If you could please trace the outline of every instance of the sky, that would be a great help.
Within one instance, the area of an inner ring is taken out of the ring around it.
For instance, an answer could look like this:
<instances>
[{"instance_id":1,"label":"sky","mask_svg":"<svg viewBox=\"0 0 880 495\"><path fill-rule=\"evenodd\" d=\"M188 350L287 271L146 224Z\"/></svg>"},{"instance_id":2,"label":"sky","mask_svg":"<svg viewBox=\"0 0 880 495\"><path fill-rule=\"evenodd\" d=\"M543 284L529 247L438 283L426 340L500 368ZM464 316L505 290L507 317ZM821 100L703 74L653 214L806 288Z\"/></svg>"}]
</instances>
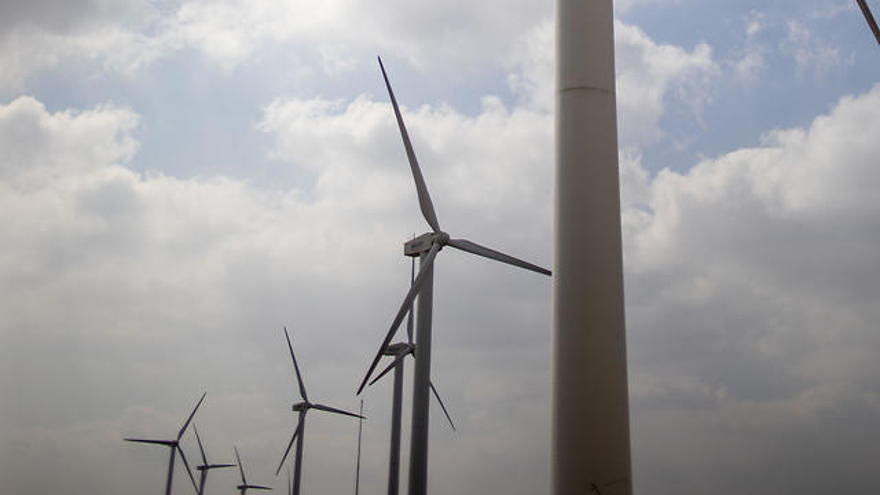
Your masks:
<instances>
[{"instance_id":1,"label":"sky","mask_svg":"<svg viewBox=\"0 0 880 495\"><path fill-rule=\"evenodd\" d=\"M208 396L195 418L211 462L231 462L237 445L251 481L284 489L287 480L273 475L297 419L289 407L299 399L282 329L288 326L311 400L356 411L355 389L406 291L410 269L401 243L426 229L375 56L383 56L440 219L449 232L552 268L554 3L525 1L367 2L352 0L13 0L0 3L0 446L0 485L4 494L156 494L164 488L166 450L122 442L123 437L172 438L204 390ZM880 194L880 50L853 0L616 0L615 25L626 308L634 488L649 494L874 494L880 481L880 308ZM434 295L433 379L459 428L453 433L432 405L429 490L439 495L546 493L549 485L551 280L449 249L438 257ZM305 444L303 493L353 493L357 421L311 412ZM385 493L391 383L379 383L366 392L361 494ZM211 473L209 492L230 492L239 481L232 470ZM190 462L199 459L191 431L182 442ZM174 494L192 490L178 467Z\"/></svg>"}]
</instances>

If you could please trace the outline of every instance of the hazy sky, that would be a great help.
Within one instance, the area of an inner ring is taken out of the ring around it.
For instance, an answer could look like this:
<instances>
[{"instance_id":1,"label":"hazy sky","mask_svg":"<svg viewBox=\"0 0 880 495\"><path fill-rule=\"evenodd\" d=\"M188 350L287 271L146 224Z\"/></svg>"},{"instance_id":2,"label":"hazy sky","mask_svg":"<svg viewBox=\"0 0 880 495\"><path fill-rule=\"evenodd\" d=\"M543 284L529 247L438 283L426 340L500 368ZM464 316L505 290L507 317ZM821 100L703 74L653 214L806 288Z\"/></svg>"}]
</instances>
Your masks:
<instances>
[{"instance_id":1,"label":"hazy sky","mask_svg":"<svg viewBox=\"0 0 880 495\"><path fill-rule=\"evenodd\" d=\"M408 286L409 265L401 243L426 229L374 56L383 55L442 223L450 232L552 267L553 81L553 2L504 1L374 2L331 0L13 0L0 3L0 490L10 494L158 494L163 489L166 449L122 443L122 436L171 437L203 391L209 393L196 419L213 462L230 462L238 444L252 482L285 487L273 473L295 423L296 387L281 328L288 325L312 400L356 410L355 389ZM880 193L880 52L853 0L617 0L616 34L634 488L645 495L875 493L880 485ZM451 433L433 408L429 486L432 494L532 495L547 492L549 447L550 279L451 250L439 257L435 287L433 376L460 430ZM303 493L353 493L357 421L315 413L308 420ZM382 494L386 485L389 383L367 391L362 494ZM238 480L233 470L211 473L210 491L230 494ZM190 432L183 443L191 462L198 454ZM174 493L191 491L179 469Z\"/></svg>"}]
</instances>

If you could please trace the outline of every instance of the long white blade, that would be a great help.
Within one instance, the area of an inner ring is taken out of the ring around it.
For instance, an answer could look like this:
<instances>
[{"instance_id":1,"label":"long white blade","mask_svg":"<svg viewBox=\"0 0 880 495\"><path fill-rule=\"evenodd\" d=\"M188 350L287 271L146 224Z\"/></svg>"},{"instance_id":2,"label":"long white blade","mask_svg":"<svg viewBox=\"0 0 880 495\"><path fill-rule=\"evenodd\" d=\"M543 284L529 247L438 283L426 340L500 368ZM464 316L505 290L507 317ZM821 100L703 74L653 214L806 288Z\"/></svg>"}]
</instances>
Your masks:
<instances>
[{"instance_id":1,"label":"long white blade","mask_svg":"<svg viewBox=\"0 0 880 495\"><path fill-rule=\"evenodd\" d=\"M428 223L435 232L440 232L440 227L429 193L416 158L409 136L404 123L395 97L380 57L379 62L385 84L391 100L398 125L404 144L407 156L414 179L417 191L420 208L424 217Z\"/></svg>"},{"instance_id":2,"label":"long white blade","mask_svg":"<svg viewBox=\"0 0 880 495\"><path fill-rule=\"evenodd\" d=\"M247 485L247 483L244 472L242 464L239 453L237 449L237 446L234 446L235 453L236 455L237 463L239 467L243 485Z\"/></svg>"},{"instance_id":3,"label":"long white blade","mask_svg":"<svg viewBox=\"0 0 880 495\"><path fill-rule=\"evenodd\" d=\"M480 245L465 239L449 239L448 245L467 252L505 263L549 276L551 275L551 271L533 264L503 253Z\"/></svg>"},{"instance_id":4,"label":"long white blade","mask_svg":"<svg viewBox=\"0 0 880 495\"><path fill-rule=\"evenodd\" d=\"M362 419L366 419L361 415L343 410L335 408L321 404L312 404L312 408L324 411L347 416L354 417Z\"/></svg>"},{"instance_id":5,"label":"long white blade","mask_svg":"<svg viewBox=\"0 0 880 495\"><path fill-rule=\"evenodd\" d=\"M409 310L415 297L419 293L424 282L425 276L428 270L432 265L436 256L440 249L439 245L434 243L424 260L421 264L419 272L409 290L378 351L370 365L356 393L360 394L366 385L379 362L386 348L394 336L404 317Z\"/></svg>"},{"instance_id":6,"label":"long white blade","mask_svg":"<svg viewBox=\"0 0 880 495\"><path fill-rule=\"evenodd\" d=\"M280 472L280 470L284 463L292 447L294 442L302 427L302 421L303 413L301 412L299 416L298 425L293 434L276 471L276 477Z\"/></svg>"},{"instance_id":7,"label":"long white blade","mask_svg":"<svg viewBox=\"0 0 880 495\"><path fill-rule=\"evenodd\" d=\"M432 382L429 382L430 388L438 402L446 417L453 431L456 431L456 428L452 420L444 403Z\"/></svg>"},{"instance_id":8,"label":"long white blade","mask_svg":"<svg viewBox=\"0 0 880 495\"><path fill-rule=\"evenodd\" d=\"M184 424L179 431L177 436L177 440L180 440L186 429L190 423L196 412L205 398L207 392L204 392L199 401L189 416Z\"/></svg>"},{"instance_id":9,"label":"long white blade","mask_svg":"<svg viewBox=\"0 0 880 495\"><path fill-rule=\"evenodd\" d=\"M287 342L294 366L297 380L299 387L302 399L307 402L308 402L307 394L295 356L292 346L290 338L287 330L285 325L284 331Z\"/></svg>"},{"instance_id":10,"label":"long white blade","mask_svg":"<svg viewBox=\"0 0 880 495\"><path fill-rule=\"evenodd\" d=\"M880 43L880 28L877 23L870 9L865 0L856 0L868 24L879 45Z\"/></svg>"},{"instance_id":11,"label":"long white blade","mask_svg":"<svg viewBox=\"0 0 880 495\"><path fill-rule=\"evenodd\" d=\"M183 450L182 450L178 444L176 447L184 464L186 471L189 476L191 480L197 494L199 490Z\"/></svg>"},{"instance_id":12,"label":"long white blade","mask_svg":"<svg viewBox=\"0 0 880 495\"><path fill-rule=\"evenodd\" d=\"M208 465L208 462L206 456L197 428L195 424L193 424L195 435L196 435L198 444L202 459L203 459L203 465Z\"/></svg>"}]
</instances>

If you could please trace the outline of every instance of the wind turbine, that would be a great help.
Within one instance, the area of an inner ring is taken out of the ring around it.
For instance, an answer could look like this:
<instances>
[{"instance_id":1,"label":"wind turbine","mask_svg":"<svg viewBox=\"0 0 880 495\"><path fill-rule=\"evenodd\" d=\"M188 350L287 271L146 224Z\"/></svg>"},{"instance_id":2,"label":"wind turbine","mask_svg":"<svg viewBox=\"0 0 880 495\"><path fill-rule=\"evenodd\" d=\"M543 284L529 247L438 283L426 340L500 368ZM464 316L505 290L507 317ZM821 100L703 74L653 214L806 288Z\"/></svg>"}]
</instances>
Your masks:
<instances>
[{"instance_id":1,"label":"wind turbine","mask_svg":"<svg viewBox=\"0 0 880 495\"><path fill-rule=\"evenodd\" d=\"M194 430L197 440L203 463L202 465L197 466L197 470L200 471L200 478L197 493L200 495L204 495L204 489L208 473L209 470L237 466L234 464L209 464L197 429L195 424L193 424Z\"/></svg>"},{"instance_id":2,"label":"wind turbine","mask_svg":"<svg viewBox=\"0 0 880 495\"><path fill-rule=\"evenodd\" d=\"M187 461L184 453L179 444L180 440L206 395L205 391L200 399L183 425L180 429L175 439L171 440L160 440L146 439L126 438L123 440L131 442L162 445L170 448L170 454L167 475L165 495L170 495L171 493L174 463L176 453L179 452L188 474L193 484L193 487L198 491L195 481Z\"/></svg>"},{"instance_id":3,"label":"wind turbine","mask_svg":"<svg viewBox=\"0 0 880 495\"><path fill-rule=\"evenodd\" d=\"M407 341L389 345L383 354L389 356L394 356L394 360L368 384L372 385L393 369L394 373L392 407L392 417L389 462L388 491L389 495L397 495L399 490L401 417L402 405L403 379L403 367L405 357L409 355L415 356L415 345L413 341L413 313L411 305L408 312L407 327ZM451 427L455 430L454 424L444 404L432 382L429 382L431 390L438 401ZM411 287L414 279L415 259L413 256L411 266L410 283Z\"/></svg>"},{"instance_id":4,"label":"wind turbine","mask_svg":"<svg viewBox=\"0 0 880 495\"><path fill-rule=\"evenodd\" d=\"M865 0L856 0L868 24L879 45L880 43L880 28L877 23L868 5Z\"/></svg>"},{"instance_id":5,"label":"wind turbine","mask_svg":"<svg viewBox=\"0 0 880 495\"><path fill-rule=\"evenodd\" d=\"M301 397L303 401L293 405L292 410L299 413L298 424L287 447L276 472L276 477L279 473L295 440L297 440L297 445L294 470L293 491L293 495L299 495L300 489L304 434L306 413L311 409L315 409L327 412L364 419L362 415L357 414L338 409L318 403L313 403L309 401L307 394L293 350L289 335L285 326L284 331L290 353L293 363Z\"/></svg>"},{"instance_id":6,"label":"wind turbine","mask_svg":"<svg viewBox=\"0 0 880 495\"><path fill-rule=\"evenodd\" d=\"M256 485L248 484L245 476L242 463L238 452L237 447L234 447L235 452L238 466L240 469L242 484L235 487L240 491L240 495L245 495L248 489L263 490L272 490L272 488L260 485Z\"/></svg>"},{"instance_id":7,"label":"wind turbine","mask_svg":"<svg viewBox=\"0 0 880 495\"><path fill-rule=\"evenodd\" d=\"M549 270L465 239L452 238L441 228L392 89L380 57L379 64L393 108L415 184L421 212L432 230L404 244L404 255L420 257L420 269L395 318L368 370L357 392L363 390L417 295L419 296L418 305L417 343L419 351L416 355L416 362L413 386L413 396L409 490L411 495L422 495L426 493L427 483L427 468L431 338L433 275L433 263L440 250L447 246L546 275L552 275Z\"/></svg>"}]
</instances>

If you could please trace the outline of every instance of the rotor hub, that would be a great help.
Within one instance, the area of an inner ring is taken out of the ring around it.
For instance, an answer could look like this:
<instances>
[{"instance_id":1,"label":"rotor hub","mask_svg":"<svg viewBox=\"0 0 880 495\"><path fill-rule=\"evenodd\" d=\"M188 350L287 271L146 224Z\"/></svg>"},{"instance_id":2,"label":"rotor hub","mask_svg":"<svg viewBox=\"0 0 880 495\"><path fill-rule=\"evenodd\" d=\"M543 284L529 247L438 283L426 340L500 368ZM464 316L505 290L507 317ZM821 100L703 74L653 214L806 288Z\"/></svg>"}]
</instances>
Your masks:
<instances>
[{"instance_id":1,"label":"rotor hub","mask_svg":"<svg viewBox=\"0 0 880 495\"><path fill-rule=\"evenodd\" d=\"M302 403L293 404L292 409L295 412L301 412L305 411L311 407L311 404L307 402L300 402Z\"/></svg>"},{"instance_id":2,"label":"rotor hub","mask_svg":"<svg viewBox=\"0 0 880 495\"><path fill-rule=\"evenodd\" d=\"M388 345L385 350L383 354L390 356L396 356L404 353L410 350L410 344L401 342Z\"/></svg>"}]
</instances>

